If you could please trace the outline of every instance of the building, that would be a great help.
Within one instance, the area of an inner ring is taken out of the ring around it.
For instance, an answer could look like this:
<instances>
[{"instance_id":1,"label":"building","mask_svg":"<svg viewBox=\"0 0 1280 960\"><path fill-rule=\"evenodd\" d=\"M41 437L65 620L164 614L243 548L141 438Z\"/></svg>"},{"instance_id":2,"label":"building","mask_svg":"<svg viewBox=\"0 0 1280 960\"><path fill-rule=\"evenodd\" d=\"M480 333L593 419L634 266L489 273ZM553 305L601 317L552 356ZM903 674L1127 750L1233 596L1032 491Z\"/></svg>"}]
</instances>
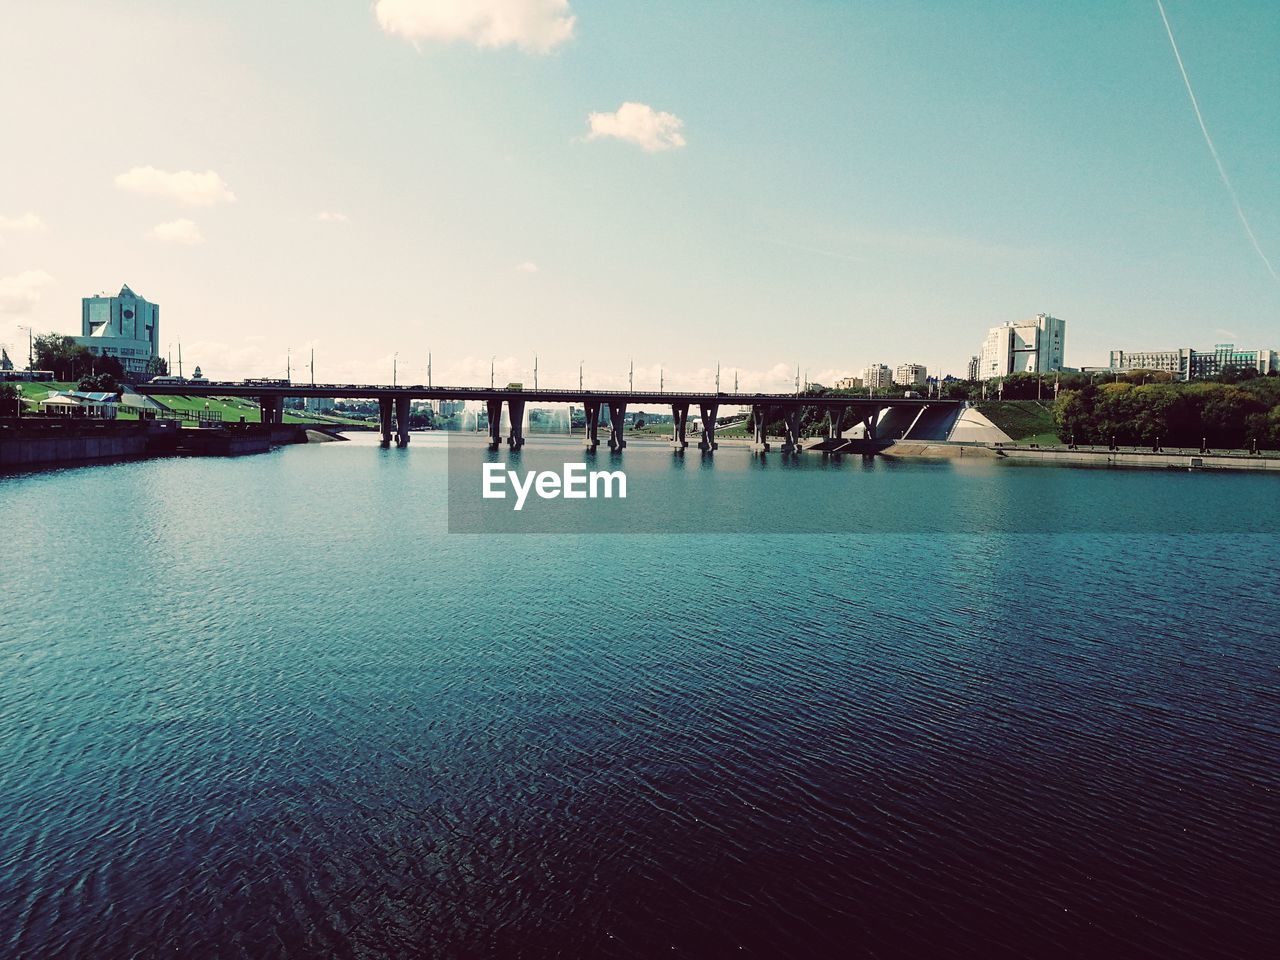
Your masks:
<instances>
[{"instance_id":1,"label":"building","mask_svg":"<svg viewBox=\"0 0 1280 960\"><path fill-rule=\"evenodd\" d=\"M977 379L988 379L1006 376L1015 373L1043 373L1063 370L1064 363L1065 335L1065 321L1046 314L1040 314L1027 321L1011 322L990 329L981 349Z\"/></svg>"},{"instance_id":2,"label":"building","mask_svg":"<svg viewBox=\"0 0 1280 960\"><path fill-rule=\"evenodd\" d=\"M969 359L967 369L967 380L976 382L979 378L980 364L980 357L975 355Z\"/></svg>"},{"instance_id":3,"label":"building","mask_svg":"<svg viewBox=\"0 0 1280 960\"><path fill-rule=\"evenodd\" d=\"M1116 349L1110 352L1109 372L1119 373L1137 370L1150 370L1168 373L1178 380L1211 379L1219 376L1229 367L1240 369L1253 369L1263 375L1273 372L1280 373L1280 353L1269 349L1240 350L1233 344L1216 344L1212 351L1200 351L1187 347L1165 350L1125 351Z\"/></svg>"},{"instance_id":4,"label":"building","mask_svg":"<svg viewBox=\"0 0 1280 960\"><path fill-rule=\"evenodd\" d=\"M906 386L916 386L926 384L928 377L926 366L916 364L900 364L895 370L893 378L895 384Z\"/></svg>"},{"instance_id":5,"label":"building","mask_svg":"<svg viewBox=\"0 0 1280 960\"><path fill-rule=\"evenodd\" d=\"M892 370L885 364L874 364L865 368L863 374L863 383L866 387L874 389L886 389L893 386Z\"/></svg>"},{"instance_id":6,"label":"building","mask_svg":"<svg viewBox=\"0 0 1280 960\"><path fill-rule=\"evenodd\" d=\"M431 400L431 407L435 414L442 418L448 418L456 414L461 414L465 409L465 401L461 400Z\"/></svg>"},{"instance_id":7,"label":"building","mask_svg":"<svg viewBox=\"0 0 1280 960\"><path fill-rule=\"evenodd\" d=\"M0 347L0 372L9 372L14 370L14 366L7 352L7 349Z\"/></svg>"},{"instance_id":8,"label":"building","mask_svg":"<svg viewBox=\"0 0 1280 960\"><path fill-rule=\"evenodd\" d=\"M116 419L119 406L119 398L115 393L103 392L82 392L78 391L64 392L54 391L38 403L41 411L49 415L103 419Z\"/></svg>"},{"instance_id":9,"label":"building","mask_svg":"<svg viewBox=\"0 0 1280 960\"><path fill-rule=\"evenodd\" d=\"M835 380L834 390L854 390L863 388L863 382L862 378L856 377L846 377Z\"/></svg>"},{"instance_id":10,"label":"building","mask_svg":"<svg viewBox=\"0 0 1280 960\"><path fill-rule=\"evenodd\" d=\"M160 356L159 341L158 306L137 295L125 284L116 296L101 295L82 298L82 334L74 340L96 355L114 357L120 361L126 372L146 373L152 359Z\"/></svg>"}]
</instances>

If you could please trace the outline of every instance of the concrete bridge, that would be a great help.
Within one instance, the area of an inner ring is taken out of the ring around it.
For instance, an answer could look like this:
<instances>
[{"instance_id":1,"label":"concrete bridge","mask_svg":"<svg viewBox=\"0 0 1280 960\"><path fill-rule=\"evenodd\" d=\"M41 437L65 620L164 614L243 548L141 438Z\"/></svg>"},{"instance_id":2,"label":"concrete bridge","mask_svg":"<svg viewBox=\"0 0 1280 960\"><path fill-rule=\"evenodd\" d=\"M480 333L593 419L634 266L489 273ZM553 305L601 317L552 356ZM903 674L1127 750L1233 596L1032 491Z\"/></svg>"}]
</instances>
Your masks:
<instances>
[{"instance_id":1,"label":"concrete bridge","mask_svg":"<svg viewBox=\"0 0 1280 960\"><path fill-rule=\"evenodd\" d=\"M836 452L853 447L844 430L863 426L863 440L876 442L878 426L887 412L896 429L884 439L897 439L929 413L960 409L961 401L914 398L873 398L839 395L816 396L789 394L644 391L607 391L548 389L362 385L347 384L297 385L284 381L149 383L136 386L137 393L152 396L246 397L258 400L263 423L281 423L285 398L333 398L378 400L383 444L408 445L410 404L416 400L463 400L483 403L488 416L490 450L502 445L501 417L505 403L510 427L504 443L516 450L525 444L523 425L525 407L531 403L561 403L582 406L585 416L585 448L594 451L599 447L602 426L607 430L610 450L619 451L625 447L624 426L628 406L668 406L673 416L672 445L678 449L688 448L687 427L690 409L696 410L704 427L697 446L704 451L716 450L716 421L721 407L749 407L754 450L768 451L767 426L776 421L783 422L783 453L799 451L802 410L819 408L827 420L827 433L819 448Z\"/></svg>"}]
</instances>

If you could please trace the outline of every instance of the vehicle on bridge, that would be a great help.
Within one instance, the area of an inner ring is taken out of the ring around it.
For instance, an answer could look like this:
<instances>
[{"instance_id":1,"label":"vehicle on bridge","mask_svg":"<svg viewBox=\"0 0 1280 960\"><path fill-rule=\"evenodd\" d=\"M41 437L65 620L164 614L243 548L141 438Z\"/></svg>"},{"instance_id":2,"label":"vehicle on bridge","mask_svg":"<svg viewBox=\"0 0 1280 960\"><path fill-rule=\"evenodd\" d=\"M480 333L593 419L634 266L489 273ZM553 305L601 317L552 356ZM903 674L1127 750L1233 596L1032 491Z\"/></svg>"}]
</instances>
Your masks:
<instances>
[{"instance_id":1,"label":"vehicle on bridge","mask_svg":"<svg viewBox=\"0 0 1280 960\"><path fill-rule=\"evenodd\" d=\"M246 378L243 382L244 385L251 386L291 386L291 379L255 378Z\"/></svg>"}]
</instances>

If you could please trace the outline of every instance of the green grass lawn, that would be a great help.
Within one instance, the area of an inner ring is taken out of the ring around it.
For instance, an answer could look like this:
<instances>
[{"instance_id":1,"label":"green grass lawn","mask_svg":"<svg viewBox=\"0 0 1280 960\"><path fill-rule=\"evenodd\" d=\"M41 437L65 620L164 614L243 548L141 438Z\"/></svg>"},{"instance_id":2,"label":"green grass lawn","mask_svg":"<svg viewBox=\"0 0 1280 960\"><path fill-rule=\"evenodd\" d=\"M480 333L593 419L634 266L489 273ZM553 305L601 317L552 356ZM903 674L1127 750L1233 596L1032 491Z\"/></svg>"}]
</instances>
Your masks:
<instances>
[{"instance_id":1,"label":"green grass lawn","mask_svg":"<svg viewBox=\"0 0 1280 960\"><path fill-rule=\"evenodd\" d=\"M1016 442L1023 443L1056 444L1061 442L1053 418L1053 403L1030 400L1012 401L987 401L976 404L977 409Z\"/></svg>"}]
</instances>

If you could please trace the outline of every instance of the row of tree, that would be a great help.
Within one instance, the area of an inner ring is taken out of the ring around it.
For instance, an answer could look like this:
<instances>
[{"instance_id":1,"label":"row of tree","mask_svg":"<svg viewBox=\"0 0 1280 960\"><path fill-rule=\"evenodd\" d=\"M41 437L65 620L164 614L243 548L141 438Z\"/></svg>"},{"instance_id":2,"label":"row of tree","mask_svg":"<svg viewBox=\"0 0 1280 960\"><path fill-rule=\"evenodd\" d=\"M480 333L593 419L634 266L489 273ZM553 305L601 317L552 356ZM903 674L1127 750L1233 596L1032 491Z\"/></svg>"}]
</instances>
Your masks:
<instances>
[{"instance_id":1,"label":"row of tree","mask_svg":"<svg viewBox=\"0 0 1280 960\"><path fill-rule=\"evenodd\" d=\"M52 371L55 381L77 381L83 377L107 374L122 382L130 379L120 360L114 357L96 355L72 337L50 332L34 338L32 345L35 369ZM163 358L155 357L148 362L147 376L166 375L168 371L167 363Z\"/></svg>"},{"instance_id":2,"label":"row of tree","mask_svg":"<svg viewBox=\"0 0 1280 960\"><path fill-rule=\"evenodd\" d=\"M1260 449L1280 449L1280 377L1248 379L1237 384L1209 383L1106 383L1063 392L1054 408L1060 437L1077 443L1197 447L1204 443L1213 448L1249 449L1255 442Z\"/></svg>"}]
</instances>

